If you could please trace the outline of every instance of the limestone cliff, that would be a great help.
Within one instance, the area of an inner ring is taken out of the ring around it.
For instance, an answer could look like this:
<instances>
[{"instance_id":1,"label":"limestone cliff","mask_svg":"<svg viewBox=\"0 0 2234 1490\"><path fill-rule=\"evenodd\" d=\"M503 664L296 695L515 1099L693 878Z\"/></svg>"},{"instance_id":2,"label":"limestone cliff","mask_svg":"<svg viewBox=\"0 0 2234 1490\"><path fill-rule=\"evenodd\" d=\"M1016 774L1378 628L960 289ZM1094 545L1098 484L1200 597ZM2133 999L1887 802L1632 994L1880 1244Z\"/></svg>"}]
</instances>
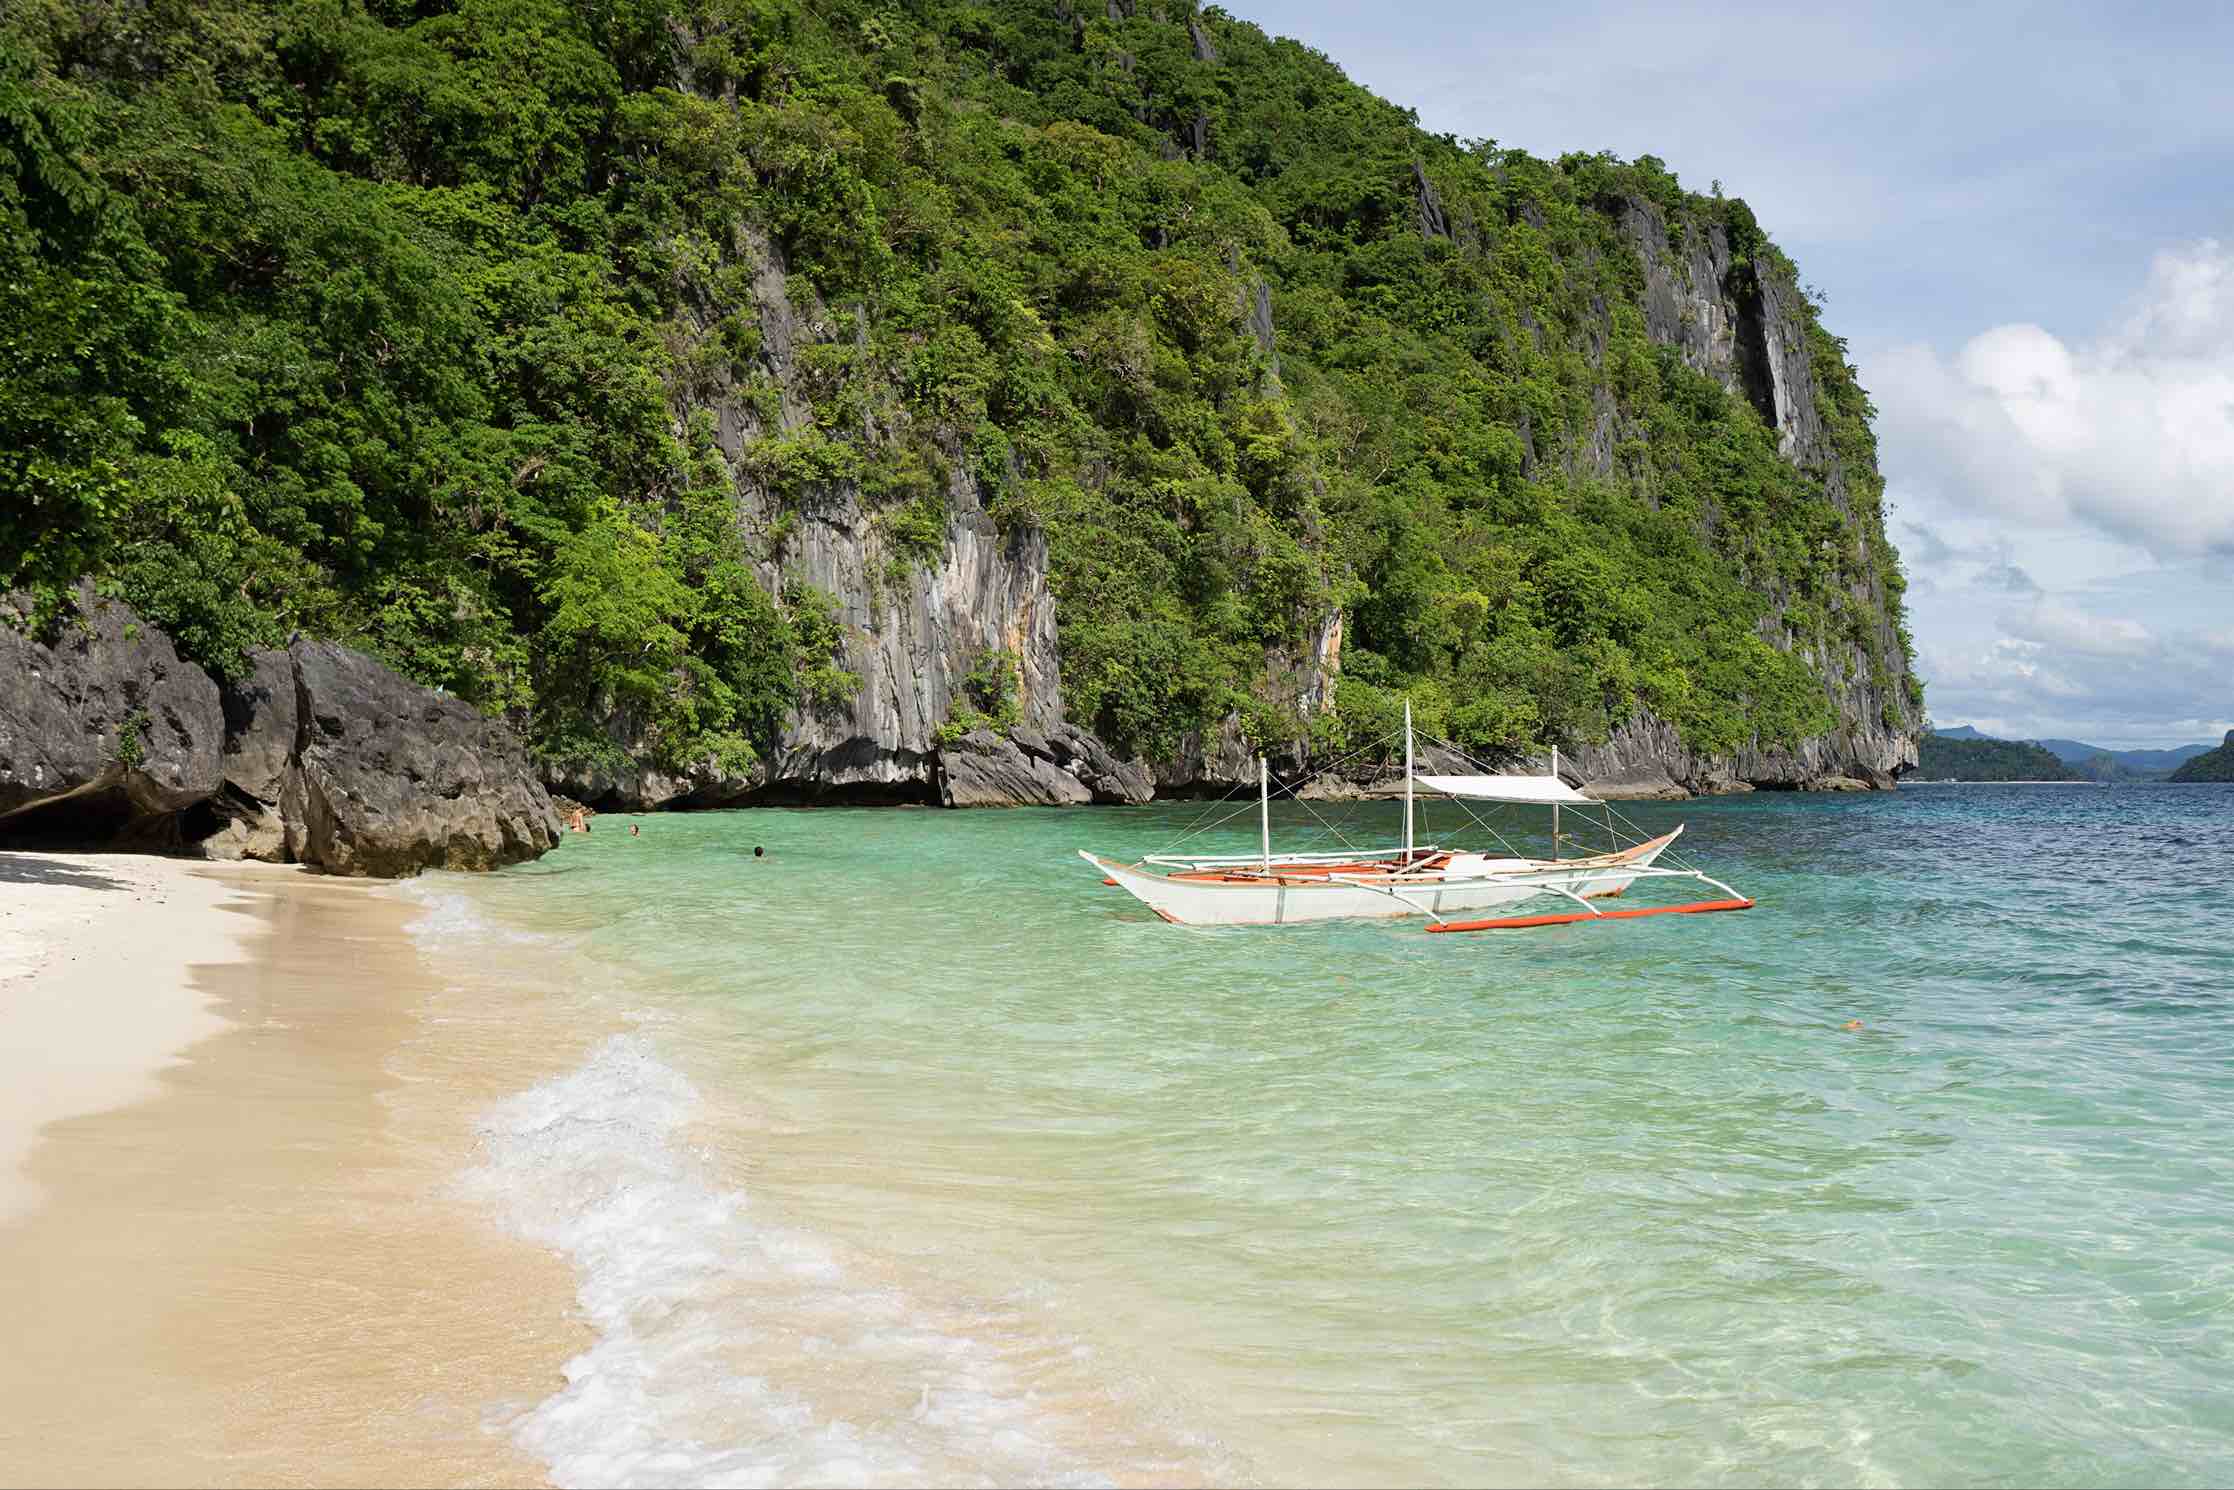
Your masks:
<instances>
[{"instance_id":1,"label":"limestone cliff","mask_svg":"<svg viewBox=\"0 0 2234 1490\"><path fill-rule=\"evenodd\" d=\"M987 776L982 751L942 772L940 741L975 723L963 681L990 658L1014 672L1014 727L1038 736L1092 722L1065 719L1062 644L1046 539L1025 521L997 521L959 430L910 428L922 414L905 398L871 399L846 435L867 450L926 435L939 451L936 545L896 543L891 496L847 478L784 486L758 467L756 446L828 422L819 368L866 345L873 302L831 311L757 223L739 222L731 249L747 274L696 286L693 336L703 342L740 314L754 326L754 356L674 395L677 426L710 411L737 487L740 524L765 540L760 577L773 594L803 587L830 597L843 630L835 667L856 682L845 694L796 709L761 762L744 778L657 779L604 797L634 805L812 799L993 801L1025 762L1060 775L1052 757L1027 749ZM1592 367L1587 430L1555 445L1521 418L1526 462L1560 461L1572 480L1630 480L1625 453L1655 438L1646 413L1625 400L1608 359L1618 317L1641 314L1645 336L1759 411L1783 461L1807 476L1844 521L1831 566L1846 596L1793 595L1774 573L1744 576L1766 603L1756 629L1770 647L1805 659L1826 693L1831 727L1803 737L1702 752L1644 707L1602 733L1558 740L1575 775L1634 793L1889 784L1916 760L1916 694L1898 621L1896 558L1884 540L1873 452L1853 410L1834 420L1822 380L1824 343L1793 273L1739 206L1731 217L1619 193L1585 203L1611 225L1611 248L1561 249L1571 257L1635 256L1624 297L1599 295L1581 325L1561 332ZM1267 715L1304 726L1334 710L1346 622L1331 607L1299 626L1295 641L1267 646L1253 692ZM1260 748L1305 768L1306 740L1251 739L1239 713L1190 731L1144 766L1163 795L1221 791L1248 778ZM1065 11L1058 21L1080 48L1115 38L1112 65L1131 78L1134 52L1167 28L1201 78L1221 78L1220 19L1126 9L1101 22ZM1441 251L1481 255L1497 233L1415 153L1395 168L1394 189L1410 197L1398 220ZM1279 330L1285 287L1275 271L1227 246L1238 314L1233 330L1256 348L1261 397L1281 397ZM1161 110L1145 86L1134 111L1191 161L1220 161L1217 127L1200 109ZM1077 801L1075 781L1042 775L1017 800ZM1537 203L1517 193L1506 207L1514 232L1545 228ZM1521 324L1484 329L1547 342L1549 326L1524 309Z\"/></svg>"},{"instance_id":2,"label":"limestone cliff","mask_svg":"<svg viewBox=\"0 0 2234 1490\"><path fill-rule=\"evenodd\" d=\"M833 598L843 630L841 669L859 680L847 697L793 711L774 750L747 776L552 777L554 789L611 806L720 805L769 800L999 801L1010 773L960 795L943 785L938 732L956 716L963 680L988 655L1014 662L1020 726L1041 735L1064 726L1060 635L1044 537L1028 527L1002 530L958 458L943 490L944 533L934 559L900 555L857 481L829 481L803 496L779 492L754 474L748 452L755 439L807 427L814 409L798 355L830 335L817 307L796 306L797 284L766 237L748 231L738 245L755 268L749 307L709 304L701 330L744 308L759 330L758 374L778 397L753 399L735 377L677 397L677 420L710 409L737 485L741 520L751 531L782 535L766 550L761 577L772 593L805 584ZM1758 408L1786 460L1817 475L1832 501L1852 515L1849 465L1825 428L1798 290L1781 264L1736 265L1726 228L1687 220L1675 231L1651 202L1609 203L1642 268L1641 301L1650 337ZM1694 752L1671 726L1643 710L1599 740L1562 741L1569 774L1627 794L1861 785L1886 787L1916 760L1917 733L1899 705L1907 667L1904 644L1883 619L1868 638L1804 636L1786 624L1784 597L1772 593L1759 632L1778 649L1799 649L1824 680L1839 720L1835 728L1792 745L1759 744L1724 755ZM1162 795L1219 792L1253 777L1254 747L1232 715L1213 731L1188 734L1172 754L1145 764ZM1343 614L1325 612L1305 648L1268 650L1261 690L1306 720L1330 709L1341 664ZM1611 478L1622 441L1647 437L1601 389L1594 432L1583 448L1590 474ZM1276 296L1261 278L1241 298L1245 325L1276 381ZM1081 790L1067 777L1015 789L1011 801L1132 800ZM1886 615L1885 572L1863 554L1853 586L1861 611ZM1420 174L1422 233L1449 232L1430 182ZM1309 768L1305 746L1267 742L1295 771Z\"/></svg>"},{"instance_id":3,"label":"limestone cliff","mask_svg":"<svg viewBox=\"0 0 2234 1490\"><path fill-rule=\"evenodd\" d=\"M1874 469L1851 473L1822 416L1807 327L1799 312L1800 290L1780 263L1734 264L1729 232L1723 225L1683 222L1672 243L1667 220L1651 203L1629 200L1614 209L1644 268L1643 303L1648 333L1655 342L1676 348L1687 365L1746 397L1777 434L1780 455L1820 477L1825 495L1851 520L1855 515L1852 480L1877 478ZM1759 744L1731 755L1702 756L1687 749L1674 731L1645 712L1616 728L1605 741L1572 743L1573 768L1588 780L1638 782L1660 777L1692 791L1725 791L1745 786L1791 788L1847 781L1889 788L1897 774L1916 765L1920 728L1901 706L1909 662L1904 641L1887 618L1885 552L1860 554L1852 586L1857 612L1876 617L1871 636L1822 638L1796 635L1786 621L1786 596L1771 591L1762 637L1784 651L1797 647L1824 680L1839 719L1835 729L1788 747ZM1611 475L1619 430L1612 414L1604 412L1590 450L1599 475Z\"/></svg>"}]
</instances>

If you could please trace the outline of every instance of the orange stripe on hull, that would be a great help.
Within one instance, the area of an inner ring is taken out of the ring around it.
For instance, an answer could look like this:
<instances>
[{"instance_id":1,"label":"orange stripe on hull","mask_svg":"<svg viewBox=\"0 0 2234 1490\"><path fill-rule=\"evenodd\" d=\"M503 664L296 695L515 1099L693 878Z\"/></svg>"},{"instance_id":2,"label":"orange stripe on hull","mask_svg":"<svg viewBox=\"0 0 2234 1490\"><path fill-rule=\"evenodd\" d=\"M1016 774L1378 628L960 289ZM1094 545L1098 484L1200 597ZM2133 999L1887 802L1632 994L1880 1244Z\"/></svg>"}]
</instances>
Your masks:
<instances>
[{"instance_id":1,"label":"orange stripe on hull","mask_svg":"<svg viewBox=\"0 0 2234 1490\"><path fill-rule=\"evenodd\" d=\"M1609 920L1638 918L1666 914L1692 914L1748 910L1756 904L1751 899L1730 899L1660 907L1644 907L1595 913L1583 912L1431 924L1425 929L1431 932L1460 932L1499 929L1518 929Z\"/></svg>"}]
</instances>

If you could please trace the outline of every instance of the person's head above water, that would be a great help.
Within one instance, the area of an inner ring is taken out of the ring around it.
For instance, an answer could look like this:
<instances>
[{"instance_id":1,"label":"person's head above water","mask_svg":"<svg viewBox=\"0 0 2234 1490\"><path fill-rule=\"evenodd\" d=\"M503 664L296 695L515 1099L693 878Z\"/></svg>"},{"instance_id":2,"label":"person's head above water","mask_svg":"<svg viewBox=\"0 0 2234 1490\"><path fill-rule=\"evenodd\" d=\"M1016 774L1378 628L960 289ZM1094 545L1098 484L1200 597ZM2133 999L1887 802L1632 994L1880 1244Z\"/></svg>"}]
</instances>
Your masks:
<instances>
[{"instance_id":1,"label":"person's head above water","mask_svg":"<svg viewBox=\"0 0 2234 1490\"><path fill-rule=\"evenodd\" d=\"M753 851L755 857L764 857L764 847L756 845Z\"/></svg>"}]
</instances>

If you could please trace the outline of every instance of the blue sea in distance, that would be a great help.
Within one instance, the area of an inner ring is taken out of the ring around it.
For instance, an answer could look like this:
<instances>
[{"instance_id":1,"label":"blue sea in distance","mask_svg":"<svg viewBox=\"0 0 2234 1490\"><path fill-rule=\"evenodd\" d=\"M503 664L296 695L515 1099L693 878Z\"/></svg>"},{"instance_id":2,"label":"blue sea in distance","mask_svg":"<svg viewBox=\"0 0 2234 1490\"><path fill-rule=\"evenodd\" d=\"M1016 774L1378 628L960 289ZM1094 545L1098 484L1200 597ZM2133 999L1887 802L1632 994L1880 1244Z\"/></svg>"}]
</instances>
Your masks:
<instances>
[{"instance_id":1,"label":"blue sea in distance","mask_svg":"<svg viewBox=\"0 0 2234 1490\"><path fill-rule=\"evenodd\" d=\"M1164 925L1073 856L1153 852L1203 815L1200 803L1073 811L777 810L603 819L533 866L425 882L429 955L487 968L537 960L553 1008L609 1024L582 1065L489 1113L476 1177L514 1226L572 1258L595 1339L556 1395L506 1420L562 1483L1052 1483L2223 1485L2234 1479L2234 788L1937 786L1858 796L1760 795L1623 809L1760 903L1748 913L1435 937L1413 922L1203 930ZM1395 836L1395 805L1274 809L1277 841L1300 849L1334 816L1361 842ZM1249 815L1196 843L1252 851Z\"/></svg>"}]
</instances>

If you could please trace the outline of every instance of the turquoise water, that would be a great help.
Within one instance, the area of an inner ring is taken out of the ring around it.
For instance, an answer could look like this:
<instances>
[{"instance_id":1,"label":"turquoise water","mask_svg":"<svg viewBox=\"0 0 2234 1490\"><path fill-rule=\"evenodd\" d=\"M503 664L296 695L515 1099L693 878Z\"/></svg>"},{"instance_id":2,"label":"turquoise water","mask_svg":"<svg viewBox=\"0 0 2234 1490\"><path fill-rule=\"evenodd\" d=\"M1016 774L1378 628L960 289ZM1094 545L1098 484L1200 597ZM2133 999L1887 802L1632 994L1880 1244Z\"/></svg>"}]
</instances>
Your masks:
<instances>
[{"instance_id":1,"label":"turquoise water","mask_svg":"<svg viewBox=\"0 0 2234 1490\"><path fill-rule=\"evenodd\" d=\"M2234 1478L2234 960L2224 922L2234 862L2234 789L1935 787L1853 797L1769 795L1628 809L1647 828L1686 822L1689 855L1761 902L1755 912L1472 936L1425 936L1413 922L1196 930L1166 926L1071 856L1078 846L1130 857L1168 843L1200 807L1068 811L780 810L614 819L531 867L431 883L430 946L484 960L529 933L566 950L570 997L627 1021L579 1070L492 1113L481 1175L523 1228L573 1256L600 1343L514 1431L569 1483L1059 1482L2219 1484ZM1395 807L1350 808L1353 834L1394 836ZM1314 826L1292 806L1275 823L1292 847ZM1244 817L1215 846L1255 847Z\"/></svg>"}]
</instances>

